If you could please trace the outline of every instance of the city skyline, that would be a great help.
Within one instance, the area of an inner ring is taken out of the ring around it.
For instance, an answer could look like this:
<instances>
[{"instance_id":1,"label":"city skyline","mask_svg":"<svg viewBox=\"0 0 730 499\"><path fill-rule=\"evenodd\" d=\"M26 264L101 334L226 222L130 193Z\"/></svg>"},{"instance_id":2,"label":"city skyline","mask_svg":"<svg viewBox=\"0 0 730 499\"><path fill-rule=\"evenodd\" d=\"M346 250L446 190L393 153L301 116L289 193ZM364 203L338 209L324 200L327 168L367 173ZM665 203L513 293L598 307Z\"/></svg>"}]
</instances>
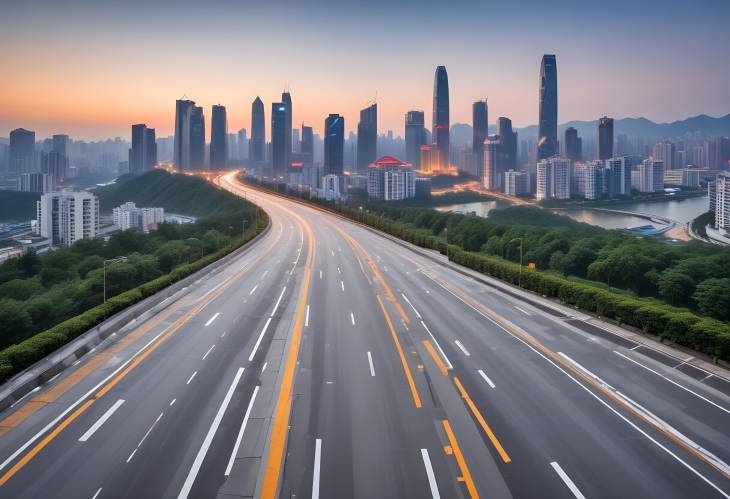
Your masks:
<instances>
[{"instance_id":1,"label":"city skyline","mask_svg":"<svg viewBox=\"0 0 730 499\"><path fill-rule=\"evenodd\" d=\"M631 7L632 16L623 16L621 5L583 7L572 14L558 16L547 7L531 2L529 8L484 5L459 0L443 20L443 35L436 46L424 24L439 13L430 3L414 13L405 6L359 6L347 2L342 9L362 16L357 22L340 15L338 24L327 27L326 3L314 2L309 13L295 4L287 6L303 15L284 18L280 37L262 44L258 36L274 15L274 6L219 2L203 7L193 5L167 14L165 1L151 15L132 20L132 10L76 1L83 9L65 9L43 1L6 5L0 27L0 41L14 49L2 52L0 63L9 70L4 81L6 103L0 110L0 137L19 127L35 130L39 138L62 132L88 141L128 135L128 124L145 122L161 136L172 135L174 122L169 103L186 95L206 110L219 103L227 107L230 129L249 128L251 101L259 94L267 107L278 100L282 90L289 87L295 102L294 123L308 123L321 135L323 118L336 111L349 123L346 132L355 131L359 111L377 95L380 132L390 129L402 136L403 114L416 108L430 114L433 69L444 64L450 75L452 123L470 123L472 102L488 96L491 116L508 116L517 128L537 123L538 108L535 87L541 55L554 52L559 60L559 123L603 116L640 117L663 123L700 114L718 115L730 112L730 97L716 82L729 81L730 69L719 62L730 39L721 21L730 8L726 2L706 1L687 7L678 2L651 2ZM381 35L404 24L410 44L387 43ZM617 23L611 39L584 36L582 28L599 29ZM704 26L687 39L675 36L680 24ZM140 49L149 55L132 71L129 65ZM187 57L195 61L195 70L178 76ZM248 69L277 61L264 76ZM537 28L548 22L553 27L546 36L537 36ZM181 37L178 31L201 27L195 37ZM653 15L650 27L642 22L645 12ZM144 43L131 40L130 33L143 35ZM641 42L646 36L653 36L651 47ZM297 18L297 29L288 33L292 20ZM251 29L233 30L235 22ZM414 43L428 50L412 51ZM113 13L114 27L105 21ZM173 22L162 23L164 12ZM384 74L397 74L399 78L383 78ZM360 22L375 17L375 24Z\"/></svg>"}]
</instances>

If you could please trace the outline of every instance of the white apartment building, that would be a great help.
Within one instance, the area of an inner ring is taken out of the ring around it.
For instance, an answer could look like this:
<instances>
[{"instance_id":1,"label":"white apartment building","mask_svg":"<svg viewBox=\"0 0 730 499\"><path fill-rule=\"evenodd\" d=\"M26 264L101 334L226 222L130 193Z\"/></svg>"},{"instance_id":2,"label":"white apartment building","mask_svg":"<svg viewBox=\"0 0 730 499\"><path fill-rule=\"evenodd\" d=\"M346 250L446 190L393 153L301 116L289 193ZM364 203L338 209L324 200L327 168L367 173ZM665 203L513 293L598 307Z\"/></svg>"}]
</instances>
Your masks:
<instances>
[{"instance_id":1,"label":"white apartment building","mask_svg":"<svg viewBox=\"0 0 730 499\"><path fill-rule=\"evenodd\" d=\"M113 223L122 230L135 229L139 229L146 233L157 228L157 224L164 222L164 208L160 207L136 207L135 202L127 202L113 209Z\"/></svg>"},{"instance_id":2,"label":"white apartment building","mask_svg":"<svg viewBox=\"0 0 730 499\"><path fill-rule=\"evenodd\" d=\"M61 191L43 194L37 204L37 218L34 229L37 234L49 239L52 246L65 246L72 245L76 240L95 238L99 231L99 202L96 196L88 192Z\"/></svg>"},{"instance_id":3,"label":"white apartment building","mask_svg":"<svg viewBox=\"0 0 730 499\"><path fill-rule=\"evenodd\" d=\"M540 160L537 165L537 185L536 200L555 199L570 199L571 167L571 162L568 158L552 157L552 158Z\"/></svg>"}]
</instances>

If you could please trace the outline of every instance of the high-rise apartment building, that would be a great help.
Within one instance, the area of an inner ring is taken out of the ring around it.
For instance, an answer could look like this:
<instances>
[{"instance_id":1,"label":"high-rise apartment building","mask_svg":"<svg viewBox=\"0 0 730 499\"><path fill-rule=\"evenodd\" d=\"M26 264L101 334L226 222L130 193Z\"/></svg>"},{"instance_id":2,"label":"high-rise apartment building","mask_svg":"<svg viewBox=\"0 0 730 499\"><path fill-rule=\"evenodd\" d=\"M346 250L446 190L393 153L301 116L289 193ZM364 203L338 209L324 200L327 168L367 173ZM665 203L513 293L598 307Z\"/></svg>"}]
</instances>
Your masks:
<instances>
[{"instance_id":1,"label":"high-rise apartment building","mask_svg":"<svg viewBox=\"0 0 730 499\"><path fill-rule=\"evenodd\" d=\"M369 165L376 160L377 154L377 104L374 103L360 111L360 119L357 129L357 153L356 170L363 172L367 171Z\"/></svg>"},{"instance_id":2,"label":"high-rise apartment building","mask_svg":"<svg viewBox=\"0 0 730 499\"><path fill-rule=\"evenodd\" d=\"M325 132L324 145L324 175L334 174L339 176L343 174L344 153L344 118L338 114L330 114L325 121L324 128Z\"/></svg>"},{"instance_id":3,"label":"high-rise apartment building","mask_svg":"<svg viewBox=\"0 0 730 499\"><path fill-rule=\"evenodd\" d=\"M672 170L680 168L680 165L676 164L675 161L676 149L674 143L667 141L663 141L653 145L652 154L653 159L664 162L665 170Z\"/></svg>"},{"instance_id":4,"label":"high-rise apartment building","mask_svg":"<svg viewBox=\"0 0 730 499\"><path fill-rule=\"evenodd\" d=\"M613 157L614 122L613 118L609 118L605 116L598 120L598 160L606 160Z\"/></svg>"},{"instance_id":5,"label":"high-rise apartment building","mask_svg":"<svg viewBox=\"0 0 730 499\"><path fill-rule=\"evenodd\" d=\"M511 196L521 196L529 192L529 176L527 172L511 170L504 173L504 193Z\"/></svg>"},{"instance_id":6,"label":"high-rise apartment building","mask_svg":"<svg viewBox=\"0 0 730 499\"><path fill-rule=\"evenodd\" d=\"M570 190L571 178L571 162L568 158L554 157L540 160L537 165L536 200L553 199L569 199L571 194Z\"/></svg>"},{"instance_id":7,"label":"high-rise apartment building","mask_svg":"<svg viewBox=\"0 0 730 499\"><path fill-rule=\"evenodd\" d=\"M426 145L426 131L424 125L424 112L414 110L406 112L405 120L406 161L412 164L415 169L421 169L421 154L420 150L421 146Z\"/></svg>"},{"instance_id":8,"label":"high-rise apartment building","mask_svg":"<svg viewBox=\"0 0 730 499\"><path fill-rule=\"evenodd\" d=\"M483 145L483 165L481 170L482 174L481 179L482 188L493 191L501 190L501 178L499 164L499 155L501 147L500 137L497 135L493 135L487 137Z\"/></svg>"},{"instance_id":9,"label":"high-rise apartment building","mask_svg":"<svg viewBox=\"0 0 730 499\"><path fill-rule=\"evenodd\" d=\"M450 156L450 116L449 93L448 76L445 66L437 66L434 79L433 106L432 135L433 143L440 152L440 159L441 163L439 169L447 169Z\"/></svg>"},{"instance_id":10,"label":"high-rise apartment building","mask_svg":"<svg viewBox=\"0 0 730 499\"><path fill-rule=\"evenodd\" d=\"M720 172L717 176L714 182L712 182L712 190L710 193L711 202L710 203L710 209L714 210L715 218L715 228L724 230L730 232L730 173L726 172Z\"/></svg>"},{"instance_id":11,"label":"high-rise apartment building","mask_svg":"<svg viewBox=\"0 0 730 499\"><path fill-rule=\"evenodd\" d=\"M52 150L41 155L41 173L51 175L56 182L62 182L68 175L68 169L69 165L68 156L63 154L60 151Z\"/></svg>"},{"instance_id":12,"label":"high-rise apartment building","mask_svg":"<svg viewBox=\"0 0 730 499\"><path fill-rule=\"evenodd\" d=\"M652 159L647 159L638 165L639 187L639 192L658 192L662 190L664 185L664 162Z\"/></svg>"},{"instance_id":13,"label":"high-rise apartment building","mask_svg":"<svg viewBox=\"0 0 730 499\"><path fill-rule=\"evenodd\" d=\"M42 173L23 173L18 176L17 183L17 190L20 192L26 192L43 193L52 192L55 188L55 181L53 175Z\"/></svg>"},{"instance_id":14,"label":"high-rise apartment building","mask_svg":"<svg viewBox=\"0 0 730 499\"><path fill-rule=\"evenodd\" d=\"M301 134L302 136L300 149L303 159L304 167L309 167L313 166L314 160L314 143L313 130L311 126L306 126L302 123L301 128Z\"/></svg>"},{"instance_id":15,"label":"high-rise apartment building","mask_svg":"<svg viewBox=\"0 0 730 499\"><path fill-rule=\"evenodd\" d=\"M406 199L415 197L415 173L412 171L410 163L403 162L391 156L384 156L368 165L367 187L368 197L375 199L381 199L387 201L393 201Z\"/></svg>"},{"instance_id":16,"label":"high-rise apartment building","mask_svg":"<svg viewBox=\"0 0 730 499\"><path fill-rule=\"evenodd\" d=\"M576 194L583 196L586 200L594 200L603 197L605 175L604 174L604 163L599 160L586 163L578 163L573 166L573 174L575 178Z\"/></svg>"},{"instance_id":17,"label":"high-rise apartment building","mask_svg":"<svg viewBox=\"0 0 730 499\"><path fill-rule=\"evenodd\" d=\"M228 161L227 128L227 117L226 108L221 105L212 105L211 124L210 155L210 170L222 169L226 167Z\"/></svg>"},{"instance_id":18,"label":"high-rise apartment building","mask_svg":"<svg viewBox=\"0 0 730 499\"><path fill-rule=\"evenodd\" d=\"M49 239L52 246L68 246L81 239L95 238L99 231L99 200L94 194L84 191L79 192L63 191L43 194L37 204L37 218L34 230L37 234Z\"/></svg>"},{"instance_id":19,"label":"high-rise apartment building","mask_svg":"<svg viewBox=\"0 0 730 499\"><path fill-rule=\"evenodd\" d=\"M555 55L549 54L545 54L542 59L540 72L539 87L539 112L538 135L538 149L537 153L538 159L543 159L551 157L557 154L559 150L557 136L558 106L557 79L557 72L556 59Z\"/></svg>"},{"instance_id":20,"label":"high-rise apartment building","mask_svg":"<svg viewBox=\"0 0 730 499\"><path fill-rule=\"evenodd\" d=\"M631 157L625 156L610 159L605 161L605 168L610 171L608 187L608 196L627 196L631 194L631 178L632 162Z\"/></svg>"},{"instance_id":21,"label":"high-rise apartment building","mask_svg":"<svg viewBox=\"0 0 730 499\"><path fill-rule=\"evenodd\" d=\"M195 102L191 100L176 100L176 107L173 161L176 168L182 171L191 169L191 121L193 109L195 106Z\"/></svg>"},{"instance_id":22,"label":"high-rise apartment building","mask_svg":"<svg viewBox=\"0 0 730 499\"><path fill-rule=\"evenodd\" d=\"M190 119L190 168L194 170L203 170L205 167L205 149L206 143L205 120L203 108L199 106L193 106Z\"/></svg>"}]
</instances>

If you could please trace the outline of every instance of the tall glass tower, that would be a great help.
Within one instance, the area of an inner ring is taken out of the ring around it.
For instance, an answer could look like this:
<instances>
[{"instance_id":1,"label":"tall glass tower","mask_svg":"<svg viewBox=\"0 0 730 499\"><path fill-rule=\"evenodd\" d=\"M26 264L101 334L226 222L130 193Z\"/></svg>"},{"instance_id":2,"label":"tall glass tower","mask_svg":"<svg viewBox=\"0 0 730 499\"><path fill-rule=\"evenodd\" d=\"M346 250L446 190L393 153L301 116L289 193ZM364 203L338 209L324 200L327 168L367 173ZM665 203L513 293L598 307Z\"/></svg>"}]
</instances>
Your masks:
<instances>
[{"instance_id":1,"label":"tall glass tower","mask_svg":"<svg viewBox=\"0 0 730 499\"><path fill-rule=\"evenodd\" d=\"M249 163L254 164L265 160L265 113L263 103L258 95L252 104L251 133L251 137L249 143Z\"/></svg>"},{"instance_id":2,"label":"tall glass tower","mask_svg":"<svg viewBox=\"0 0 730 499\"><path fill-rule=\"evenodd\" d=\"M448 166L449 162L449 146L450 142L449 129L450 125L449 118L449 97L448 76L445 66L438 66L435 73L433 99L433 116L432 131L433 143L439 151L439 157L440 168L444 168Z\"/></svg>"},{"instance_id":3,"label":"tall glass tower","mask_svg":"<svg viewBox=\"0 0 730 499\"><path fill-rule=\"evenodd\" d=\"M545 54L542 59L540 74L539 105L538 159L548 158L558 154L557 125L558 104L557 87L557 74L556 59L555 55L549 54Z\"/></svg>"}]
</instances>

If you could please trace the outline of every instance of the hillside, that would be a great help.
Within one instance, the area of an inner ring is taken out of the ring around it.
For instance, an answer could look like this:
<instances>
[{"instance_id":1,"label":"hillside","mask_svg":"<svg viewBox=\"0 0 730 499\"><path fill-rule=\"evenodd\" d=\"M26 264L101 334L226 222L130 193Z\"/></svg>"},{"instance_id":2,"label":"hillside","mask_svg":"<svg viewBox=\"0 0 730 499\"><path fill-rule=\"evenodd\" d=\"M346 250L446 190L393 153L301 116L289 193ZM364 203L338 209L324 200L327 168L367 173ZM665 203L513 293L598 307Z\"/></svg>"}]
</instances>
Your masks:
<instances>
[{"instance_id":1,"label":"hillside","mask_svg":"<svg viewBox=\"0 0 730 499\"><path fill-rule=\"evenodd\" d=\"M202 178L183 175L174 175L162 170L153 170L143 175L135 177L124 177L115 184L96 189L95 193L100 199L100 205L102 213L109 213L115 207L127 201L133 201L139 206L157 206L162 207L168 212L189 215L198 217L217 215L234 211L240 210L242 200L233 196L223 196Z\"/></svg>"}]
</instances>

